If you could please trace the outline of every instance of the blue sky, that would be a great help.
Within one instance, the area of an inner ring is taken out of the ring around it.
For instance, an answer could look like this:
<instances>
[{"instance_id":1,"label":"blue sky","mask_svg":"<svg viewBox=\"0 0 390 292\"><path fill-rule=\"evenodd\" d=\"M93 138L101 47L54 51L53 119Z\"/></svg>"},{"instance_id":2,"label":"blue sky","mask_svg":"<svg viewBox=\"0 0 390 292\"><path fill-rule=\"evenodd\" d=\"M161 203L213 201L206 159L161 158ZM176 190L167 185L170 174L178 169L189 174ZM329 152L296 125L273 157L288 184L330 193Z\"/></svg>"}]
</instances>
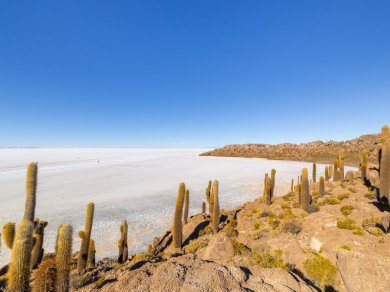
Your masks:
<instances>
[{"instance_id":1,"label":"blue sky","mask_svg":"<svg viewBox=\"0 0 390 292\"><path fill-rule=\"evenodd\" d=\"M267 0L247 1L210 0L184 1L13 1L0 2L0 146L77 147L183 147L216 146L232 143L263 142L267 143L290 142L302 142L316 139L341 140L358 136L364 133L379 132L381 126L390 122L390 1L344 1L340 0L316 1Z\"/></svg>"}]
</instances>

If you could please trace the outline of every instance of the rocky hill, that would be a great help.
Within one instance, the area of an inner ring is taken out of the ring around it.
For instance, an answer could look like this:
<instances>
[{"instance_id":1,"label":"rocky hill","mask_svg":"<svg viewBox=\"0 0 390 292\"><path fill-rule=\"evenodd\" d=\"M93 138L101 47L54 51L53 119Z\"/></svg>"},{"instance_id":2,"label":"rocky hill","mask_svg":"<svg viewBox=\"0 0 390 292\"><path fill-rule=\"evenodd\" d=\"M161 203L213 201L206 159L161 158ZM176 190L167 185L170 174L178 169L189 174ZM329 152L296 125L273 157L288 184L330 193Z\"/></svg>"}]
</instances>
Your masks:
<instances>
[{"instance_id":1,"label":"rocky hill","mask_svg":"<svg viewBox=\"0 0 390 292\"><path fill-rule=\"evenodd\" d=\"M345 163L348 165L358 165L360 162L360 154L362 149L366 149L370 153L368 162L376 162L373 154L375 146L379 139L379 134L371 134L369 135L363 135L355 139L340 142L332 141L325 142L317 141L307 143L297 144L286 143L273 145L271 144L237 144L227 145L221 148L220 148L200 154L203 156L243 157L252 158L264 158L278 160L314 161L321 163L332 163L336 155L342 151L345 153Z\"/></svg>"}]
</instances>

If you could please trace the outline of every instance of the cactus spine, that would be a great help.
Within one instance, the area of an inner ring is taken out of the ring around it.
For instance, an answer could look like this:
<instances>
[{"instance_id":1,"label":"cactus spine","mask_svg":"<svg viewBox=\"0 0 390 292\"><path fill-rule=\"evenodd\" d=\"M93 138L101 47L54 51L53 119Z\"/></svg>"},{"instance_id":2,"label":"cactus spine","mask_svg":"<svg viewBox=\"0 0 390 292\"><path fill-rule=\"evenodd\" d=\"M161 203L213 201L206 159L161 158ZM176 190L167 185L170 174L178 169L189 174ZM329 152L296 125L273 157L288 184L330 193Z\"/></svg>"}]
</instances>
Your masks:
<instances>
[{"instance_id":1,"label":"cactus spine","mask_svg":"<svg viewBox=\"0 0 390 292\"><path fill-rule=\"evenodd\" d=\"M127 261L128 257L128 225L127 220L124 220L121 225L120 227L120 231L121 235L118 246L119 246L119 250L118 261L120 263L124 263Z\"/></svg>"},{"instance_id":2,"label":"cactus spine","mask_svg":"<svg viewBox=\"0 0 390 292\"><path fill-rule=\"evenodd\" d=\"M316 183L316 162L313 162L312 177L312 182L315 183Z\"/></svg>"},{"instance_id":3,"label":"cactus spine","mask_svg":"<svg viewBox=\"0 0 390 292\"><path fill-rule=\"evenodd\" d=\"M323 176L320 176L319 185L319 197L321 197L325 195L325 180Z\"/></svg>"},{"instance_id":4,"label":"cactus spine","mask_svg":"<svg viewBox=\"0 0 390 292\"><path fill-rule=\"evenodd\" d=\"M32 222L34 221L35 216L36 196L37 182L38 168L38 164L34 162L33 162L28 165L27 169L26 184L26 192L25 211L24 216L23 218Z\"/></svg>"},{"instance_id":5,"label":"cactus spine","mask_svg":"<svg viewBox=\"0 0 390 292\"><path fill-rule=\"evenodd\" d=\"M172 233L173 247L176 248L181 248L182 246L182 225L183 207L185 192L185 185L184 183L180 183L178 191L178 197L177 195L176 205L173 224Z\"/></svg>"},{"instance_id":6,"label":"cactus spine","mask_svg":"<svg viewBox=\"0 0 390 292\"><path fill-rule=\"evenodd\" d=\"M30 278L30 271L31 254L33 242L32 237L34 227L32 222L28 220L23 220L18 226L16 232L16 236L14 241L9 269L7 274L8 280L8 289L11 291L22 292L30 290L29 282Z\"/></svg>"},{"instance_id":7,"label":"cactus spine","mask_svg":"<svg viewBox=\"0 0 390 292\"><path fill-rule=\"evenodd\" d=\"M271 187L270 191L272 192L270 192L271 200L274 195L275 181L275 177L276 171L277 170L273 169L271 171L271 184L270 188Z\"/></svg>"},{"instance_id":8,"label":"cactus spine","mask_svg":"<svg viewBox=\"0 0 390 292\"><path fill-rule=\"evenodd\" d=\"M7 222L3 227L2 234L3 232L3 238L5 243L8 248L12 250L13 245L15 237L15 223L13 222Z\"/></svg>"},{"instance_id":9,"label":"cactus spine","mask_svg":"<svg viewBox=\"0 0 390 292\"><path fill-rule=\"evenodd\" d=\"M69 283L71 266L72 246L72 234L73 230L70 224L62 224L59 229L58 232L56 247L55 261L57 270L56 285L56 292L69 292Z\"/></svg>"},{"instance_id":10,"label":"cactus spine","mask_svg":"<svg viewBox=\"0 0 390 292\"><path fill-rule=\"evenodd\" d=\"M214 208L212 218L212 224L214 232L216 233L219 231L220 215L219 194L218 196L219 188L219 184L217 180L214 180L213 185L213 190Z\"/></svg>"},{"instance_id":11,"label":"cactus spine","mask_svg":"<svg viewBox=\"0 0 390 292\"><path fill-rule=\"evenodd\" d=\"M202 202L202 214L205 214L206 212L206 203L204 202Z\"/></svg>"},{"instance_id":12,"label":"cactus spine","mask_svg":"<svg viewBox=\"0 0 390 292\"><path fill-rule=\"evenodd\" d=\"M95 256L96 252L95 247L95 241L91 238L89 243L88 254L87 263L87 267L94 267L95 265Z\"/></svg>"},{"instance_id":13,"label":"cactus spine","mask_svg":"<svg viewBox=\"0 0 390 292\"><path fill-rule=\"evenodd\" d=\"M78 233L81 238L81 245L79 255L78 257L77 268L78 273L82 273L86 266L87 261L88 257L88 252L89 244L92 228L93 219L94 213L94 203L90 202L87 206L87 210L85 224L84 231Z\"/></svg>"},{"instance_id":14,"label":"cactus spine","mask_svg":"<svg viewBox=\"0 0 390 292\"><path fill-rule=\"evenodd\" d=\"M47 226L48 222L37 219L36 224L34 231L33 237L35 242L33 248L32 252L31 265L33 269L37 268L40 263L41 263L44 253L43 245L44 235L44 228Z\"/></svg>"},{"instance_id":15,"label":"cactus spine","mask_svg":"<svg viewBox=\"0 0 390 292\"><path fill-rule=\"evenodd\" d=\"M308 170L307 168L303 168L302 172L301 185L301 208L305 210L305 211L309 211L310 199L309 189Z\"/></svg>"},{"instance_id":16,"label":"cactus spine","mask_svg":"<svg viewBox=\"0 0 390 292\"><path fill-rule=\"evenodd\" d=\"M189 207L189 190L187 189L185 193L184 210L183 218L185 225L188 221Z\"/></svg>"},{"instance_id":17,"label":"cactus spine","mask_svg":"<svg viewBox=\"0 0 390 292\"><path fill-rule=\"evenodd\" d=\"M381 153L380 172L379 196L381 201L386 203L390 205L389 191L390 185L390 130L388 126L384 126L382 129L381 141L382 149Z\"/></svg>"}]
</instances>

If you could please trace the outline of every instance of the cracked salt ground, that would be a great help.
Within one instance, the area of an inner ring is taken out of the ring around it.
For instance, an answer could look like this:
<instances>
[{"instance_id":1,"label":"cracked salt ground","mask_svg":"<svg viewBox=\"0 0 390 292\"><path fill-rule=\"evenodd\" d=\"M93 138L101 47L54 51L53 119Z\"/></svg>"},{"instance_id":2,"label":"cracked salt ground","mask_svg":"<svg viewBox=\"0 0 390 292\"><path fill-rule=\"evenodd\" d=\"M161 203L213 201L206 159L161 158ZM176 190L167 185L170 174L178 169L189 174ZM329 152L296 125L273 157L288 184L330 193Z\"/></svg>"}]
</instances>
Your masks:
<instances>
[{"instance_id":1,"label":"cracked salt ground","mask_svg":"<svg viewBox=\"0 0 390 292\"><path fill-rule=\"evenodd\" d=\"M39 171L36 216L49 222L45 232L44 247L47 253L53 251L58 225L65 222L72 224L74 231L74 252L79 248L80 242L76 232L83 228L86 205L91 201L95 203L95 212L92 236L96 241L97 258L116 256L120 221L127 219L129 224L129 242L130 254L145 249L155 236L159 236L170 227L179 183L183 180L190 191L190 215L200 212L201 204L204 199L204 191L208 181L217 178L220 183L220 196L221 208L229 209L258 197L262 194L264 174L273 168L277 169L276 180L276 195L281 195L289 190L291 177L295 179L303 166L311 169L311 163L284 161L274 161L262 159L208 157L197 156L206 149L0 149L0 226L9 221L19 221L23 213L25 194L25 170L28 162L39 161ZM0 266L9 261L9 250L3 247L0 251ZM317 176L322 175L323 165L317 165Z\"/></svg>"}]
</instances>

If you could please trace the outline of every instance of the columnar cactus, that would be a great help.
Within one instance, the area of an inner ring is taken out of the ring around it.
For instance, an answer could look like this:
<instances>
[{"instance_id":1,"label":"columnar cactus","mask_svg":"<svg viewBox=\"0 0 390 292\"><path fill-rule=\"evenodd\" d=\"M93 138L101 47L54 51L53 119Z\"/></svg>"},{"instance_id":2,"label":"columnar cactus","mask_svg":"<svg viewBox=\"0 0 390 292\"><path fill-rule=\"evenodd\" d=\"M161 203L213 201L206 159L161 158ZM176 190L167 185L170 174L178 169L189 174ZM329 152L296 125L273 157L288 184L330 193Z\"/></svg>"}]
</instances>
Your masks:
<instances>
[{"instance_id":1,"label":"columnar cactus","mask_svg":"<svg viewBox=\"0 0 390 292\"><path fill-rule=\"evenodd\" d=\"M380 200L390 205L389 189L390 187L390 130L388 126L384 126L382 129L381 142L382 148L380 168L380 175L379 194Z\"/></svg>"},{"instance_id":2,"label":"columnar cactus","mask_svg":"<svg viewBox=\"0 0 390 292\"><path fill-rule=\"evenodd\" d=\"M220 218L220 214L219 195L219 184L217 180L214 180L213 185L213 190L214 204L214 208L212 218L212 224L213 230L216 234L219 230Z\"/></svg>"},{"instance_id":3,"label":"columnar cactus","mask_svg":"<svg viewBox=\"0 0 390 292\"><path fill-rule=\"evenodd\" d=\"M30 283L30 276L31 268L30 270L31 254L33 242L32 236L34 227L32 222L28 220L23 220L18 226L16 230L16 234L13 246L11 260L8 271L7 275L8 279L8 291L26 292L30 290L29 281Z\"/></svg>"},{"instance_id":4,"label":"columnar cactus","mask_svg":"<svg viewBox=\"0 0 390 292\"><path fill-rule=\"evenodd\" d=\"M301 204L301 184L298 184L297 186L298 196L298 200L300 206Z\"/></svg>"},{"instance_id":5,"label":"columnar cactus","mask_svg":"<svg viewBox=\"0 0 390 292\"><path fill-rule=\"evenodd\" d=\"M62 224L58 231L56 247L55 261L57 269L56 286L56 292L69 292L69 283L71 266L72 248L72 234L73 230L70 224Z\"/></svg>"},{"instance_id":6,"label":"columnar cactus","mask_svg":"<svg viewBox=\"0 0 390 292\"><path fill-rule=\"evenodd\" d=\"M204 202L202 202L202 214L205 214L206 212L206 203Z\"/></svg>"},{"instance_id":7,"label":"columnar cactus","mask_svg":"<svg viewBox=\"0 0 390 292\"><path fill-rule=\"evenodd\" d=\"M363 149L361 153L361 163L366 163L367 165L367 153L366 149Z\"/></svg>"},{"instance_id":8,"label":"columnar cactus","mask_svg":"<svg viewBox=\"0 0 390 292\"><path fill-rule=\"evenodd\" d=\"M339 181L338 172L338 159L335 159L334 164L333 176L333 180L334 182Z\"/></svg>"},{"instance_id":9,"label":"columnar cactus","mask_svg":"<svg viewBox=\"0 0 390 292\"><path fill-rule=\"evenodd\" d=\"M210 181L209 180L208 185L205 192L206 194L206 198L207 202L209 205L209 213L211 214L213 211L213 206L212 189L212 182Z\"/></svg>"},{"instance_id":10,"label":"columnar cactus","mask_svg":"<svg viewBox=\"0 0 390 292\"><path fill-rule=\"evenodd\" d=\"M333 165L329 165L329 169L328 167L329 173L329 178L331 179L333 176L334 172Z\"/></svg>"},{"instance_id":11,"label":"columnar cactus","mask_svg":"<svg viewBox=\"0 0 390 292\"><path fill-rule=\"evenodd\" d=\"M267 200L267 194L268 196L267 191L267 185L268 173L266 173L264 179L263 195L263 199L266 200Z\"/></svg>"},{"instance_id":12,"label":"columnar cactus","mask_svg":"<svg viewBox=\"0 0 390 292\"><path fill-rule=\"evenodd\" d=\"M325 166L325 181L329 181L329 167L327 166Z\"/></svg>"},{"instance_id":13,"label":"columnar cactus","mask_svg":"<svg viewBox=\"0 0 390 292\"><path fill-rule=\"evenodd\" d=\"M271 179L267 176L266 178L265 189L265 198L266 204L270 205L272 203L272 199L271 190L272 183Z\"/></svg>"},{"instance_id":14,"label":"columnar cactus","mask_svg":"<svg viewBox=\"0 0 390 292\"><path fill-rule=\"evenodd\" d=\"M187 189L185 194L184 209L183 220L185 224L188 222L189 208L189 190Z\"/></svg>"},{"instance_id":15,"label":"columnar cactus","mask_svg":"<svg viewBox=\"0 0 390 292\"><path fill-rule=\"evenodd\" d=\"M309 211L310 201L309 185L308 174L308 170L307 168L303 168L302 173L301 193L301 208L305 210L305 211Z\"/></svg>"},{"instance_id":16,"label":"columnar cactus","mask_svg":"<svg viewBox=\"0 0 390 292\"><path fill-rule=\"evenodd\" d=\"M3 227L2 232L4 241L7 247L12 250L13 245L15 237L15 223L13 222L7 222Z\"/></svg>"},{"instance_id":17,"label":"columnar cactus","mask_svg":"<svg viewBox=\"0 0 390 292\"><path fill-rule=\"evenodd\" d=\"M118 261L120 263L124 263L127 261L128 257L128 225L127 220L124 220L121 225L120 228L120 232L121 234L120 239L118 243L119 250Z\"/></svg>"},{"instance_id":18,"label":"columnar cactus","mask_svg":"<svg viewBox=\"0 0 390 292\"><path fill-rule=\"evenodd\" d=\"M81 239L81 243L79 255L78 257L77 268L78 273L82 273L86 267L86 265L88 257L88 252L89 244L92 228L94 212L94 203L90 202L87 206L87 210L85 224L84 231L79 232L79 235Z\"/></svg>"},{"instance_id":19,"label":"columnar cactus","mask_svg":"<svg viewBox=\"0 0 390 292\"><path fill-rule=\"evenodd\" d=\"M178 191L178 194L176 202L176 206L175 210L173 226L172 231L172 237L173 247L176 248L181 248L182 246L182 225L183 207L185 192L185 185L184 183L180 183Z\"/></svg>"},{"instance_id":20,"label":"columnar cactus","mask_svg":"<svg viewBox=\"0 0 390 292\"><path fill-rule=\"evenodd\" d=\"M315 183L316 183L316 162L313 162L312 175L312 182Z\"/></svg>"},{"instance_id":21,"label":"columnar cactus","mask_svg":"<svg viewBox=\"0 0 390 292\"><path fill-rule=\"evenodd\" d=\"M344 166L344 155L342 152L339 157L339 168L340 172L339 176L339 180L343 181L345 179Z\"/></svg>"},{"instance_id":22,"label":"columnar cactus","mask_svg":"<svg viewBox=\"0 0 390 292\"><path fill-rule=\"evenodd\" d=\"M96 253L95 246L95 242L91 237L89 244L88 254L87 263L87 267L94 267L95 265L95 257Z\"/></svg>"},{"instance_id":23,"label":"columnar cactus","mask_svg":"<svg viewBox=\"0 0 390 292\"><path fill-rule=\"evenodd\" d=\"M34 162L33 162L28 165L27 169L26 184L26 192L25 211L24 216L23 218L32 222L34 221L35 216L36 196L37 182L38 168L38 164Z\"/></svg>"},{"instance_id":24,"label":"columnar cactus","mask_svg":"<svg viewBox=\"0 0 390 292\"><path fill-rule=\"evenodd\" d=\"M274 195L275 181L275 177L276 171L277 170L273 169L271 171L271 191L270 196L271 194L271 200Z\"/></svg>"},{"instance_id":25,"label":"columnar cactus","mask_svg":"<svg viewBox=\"0 0 390 292\"><path fill-rule=\"evenodd\" d=\"M325 180L323 176L320 176L319 185L319 197L321 197L325 195Z\"/></svg>"},{"instance_id":26,"label":"columnar cactus","mask_svg":"<svg viewBox=\"0 0 390 292\"><path fill-rule=\"evenodd\" d=\"M366 180L367 174L367 164L365 163L361 163L361 167L360 165L361 171L361 178L364 180Z\"/></svg>"},{"instance_id":27,"label":"columnar cactus","mask_svg":"<svg viewBox=\"0 0 390 292\"><path fill-rule=\"evenodd\" d=\"M40 221L38 218L36 224L34 231L33 237L35 242L33 248L32 252L31 265L33 269L37 268L40 263L41 263L44 253L43 245L44 237L44 228L47 226L48 222L46 221Z\"/></svg>"},{"instance_id":28,"label":"columnar cactus","mask_svg":"<svg viewBox=\"0 0 390 292\"><path fill-rule=\"evenodd\" d=\"M291 183L290 190L292 193L294 190L294 181L295 180L291 179Z\"/></svg>"},{"instance_id":29,"label":"columnar cactus","mask_svg":"<svg viewBox=\"0 0 390 292\"><path fill-rule=\"evenodd\" d=\"M57 271L56 263L54 258L50 258L43 260L36 271L34 278L33 286L32 288L32 292L45 292L56 291Z\"/></svg>"}]
</instances>

